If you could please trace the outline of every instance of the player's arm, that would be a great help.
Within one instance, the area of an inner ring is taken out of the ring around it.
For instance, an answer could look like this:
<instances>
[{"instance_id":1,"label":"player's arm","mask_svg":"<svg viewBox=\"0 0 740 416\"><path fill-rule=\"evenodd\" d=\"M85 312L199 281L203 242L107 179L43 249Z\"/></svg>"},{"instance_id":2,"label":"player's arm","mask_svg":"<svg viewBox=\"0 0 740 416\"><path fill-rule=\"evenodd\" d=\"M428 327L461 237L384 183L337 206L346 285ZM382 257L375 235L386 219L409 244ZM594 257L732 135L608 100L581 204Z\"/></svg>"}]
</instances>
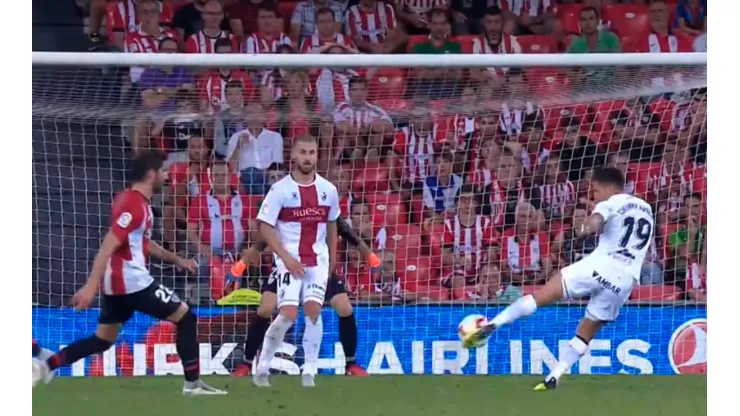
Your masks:
<instances>
[{"instance_id":1,"label":"player's arm","mask_svg":"<svg viewBox=\"0 0 740 416\"><path fill-rule=\"evenodd\" d=\"M148 244L148 248L149 256L163 261L169 263L174 264L178 266L183 266L183 259L173 252L165 249L157 243L150 240Z\"/></svg>"},{"instance_id":2,"label":"player's arm","mask_svg":"<svg viewBox=\"0 0 740 416\"><path fill-rule=\"evenodd\" d=\"M114 232L109 231L105 237L101 246L94 260L91 272L85 285L96 291L100 286L110 258L121 244L121 240Z\"/></svg>"},{"instance_id":3,"label":"player's arm","mask_svg":"<svg viewBox=\"0 0 740 416\"><path fill-rule=\"evenodd\" d=\"M584 222L578 231L580 237L583 237L596 234L601 233L606 222L614 213L614 208L609 203L609 201L603 201L595 205L593 212Z\"/></svg>"},{"instance_id":4,"label":"player's arm","mask_svg":"<svg viewBox=\"0 0 740 416\"><path fill-rule=\"evenodd\" d=\"M282 208L282 197L280 189L273 185L262 203L257 219L260 225L260 234L262 239L283 262L290 273L297 277L303 277L303 269L296 259L292 257L283 245L275 228L279 214Z\"/></svg>"},{"instance_id":5,"label":"player's arm","mask_svg":"<svg viewBox=\"0 0 740 416\"><path fill-rule=\"evenodd\" d=\"M329 254L329 270L334 271L337 258L337 247L338 237L337 222L340 216L339 198L337 189L332 186L331 195L332 193L331 203L329 209L329 213L327 227L327 242Z\"/></svg>"}]
</instances>

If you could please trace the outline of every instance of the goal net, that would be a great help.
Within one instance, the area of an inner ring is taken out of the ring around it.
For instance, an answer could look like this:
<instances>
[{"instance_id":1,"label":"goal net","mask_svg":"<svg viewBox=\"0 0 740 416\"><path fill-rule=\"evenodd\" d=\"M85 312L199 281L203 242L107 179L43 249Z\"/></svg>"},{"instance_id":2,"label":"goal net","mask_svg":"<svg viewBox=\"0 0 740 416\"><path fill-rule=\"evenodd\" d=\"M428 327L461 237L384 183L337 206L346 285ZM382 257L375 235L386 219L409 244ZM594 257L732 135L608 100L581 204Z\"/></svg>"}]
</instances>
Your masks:
<instances>
[{"instance_id":1,"label":"goal net","mask_svg":"<svg viewBox=\"0 0 740 416\"><path fill-rule=\"evenodd\" d=\"M371 276L365 256L342 241L336 273L345 283L359 331L356 360L374 374L541 374L551 368L585 310L584 302L563 302L496 333L486 347L464 351L457 337L457 323L467 314L493 316L505 305L543 285L553 272L590 254L598 241L575 232L594 206L589 178L595 167L615 166L625 174L625 190L653 204L656 228L640 280L616 322L600 333L573 373L683 374L706 372L706 54L384 56L352 55L263 55L73 54L33 53L33 334L43 345L55 349L94 331L98 312L76 313L64 306L85 281L109 221L111 200L126 187L128 162L137 151L157 147L167 153L171 181L154 200L155 224L152 238L172 250L200 261L197 275L152 260L151 274L197 308L203 374L225 374L241 361L246 331L260 298L260 285L270 279L271 258L268 252L236 282L226 282L225 275L239 255L240 245L256 242L256 213L269 186L292 169L290 149L296 137L311 136L319 143L317 170L336 185L341 197L341 214L382 260L382 273ZM172 326L137 314L127 325L114 349L62 371L65 376L157 375L179 373ZM344 374L345 354L340 341L338 314L326 307L320 366L331 374ZM295 375L302 361L300 319L273 361L274 369Z\"/></svg>"}]
</instances>

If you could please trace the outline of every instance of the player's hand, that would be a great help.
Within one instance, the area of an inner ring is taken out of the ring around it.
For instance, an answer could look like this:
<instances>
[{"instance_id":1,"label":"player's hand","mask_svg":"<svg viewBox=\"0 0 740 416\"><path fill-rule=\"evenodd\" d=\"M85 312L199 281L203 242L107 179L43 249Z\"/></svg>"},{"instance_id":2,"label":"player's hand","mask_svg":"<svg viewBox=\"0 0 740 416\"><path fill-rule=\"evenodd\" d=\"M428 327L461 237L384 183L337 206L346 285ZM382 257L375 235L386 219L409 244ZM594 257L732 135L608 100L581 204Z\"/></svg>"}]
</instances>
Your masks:
<instances>
[{"instance_id":1,"label":"player's hand","mask_svg":"<svg viewBox=\"0 0 740 416\"><path fill-rule=\"evenodd\" d=\"M380 272L381 261L375 253L370 253L367 260L370 267L370 271L371 277L374 280L379 276Z\"/></svg>"},{"instance_id":2,"label":"player's hand","mask_svg":"<svg viewBox=\"0 0 740 416\"><path fill-rule=\"evenodd\" d=\"M242 260L249 266L256 266L260 264L261 260L261 253L252 247L250 247L242 252Z\"/></svg>"},{"instance_id":3,"label":"player's hand","mask_svg":"<svg viewBox=\"0 0 740 416\"><path fill-rule=\"evenodd\" d=\"M305 272L303 265L291 256L287 256L283 261L285 266L291 274L293 276L298 278L302 278L304 276Z\"/></svg>"},{"instance_id":4,"label":"player's hand","mask_svg":"<svg viewBox=\"0 0 740 416\"><path fill-rule=\"evenodd\" d=\"M196 260L194 259L188 259L180 257L178 257L177 261L175 264L178 268L185 269L191 272L192 273L197 273L198 269L198 264Z\"/></svg>"},{"instance_id":5,"label":"player's hand","mask_svg":"<svg viewBox=\"0 0 740 416\"><path fill-rule=\"evenodd\" d=\"M91 306L97 292L96 288L86 285L74 294L72 301L72 304L76 310L85 310Z\"/></svg>"}]
</instances>

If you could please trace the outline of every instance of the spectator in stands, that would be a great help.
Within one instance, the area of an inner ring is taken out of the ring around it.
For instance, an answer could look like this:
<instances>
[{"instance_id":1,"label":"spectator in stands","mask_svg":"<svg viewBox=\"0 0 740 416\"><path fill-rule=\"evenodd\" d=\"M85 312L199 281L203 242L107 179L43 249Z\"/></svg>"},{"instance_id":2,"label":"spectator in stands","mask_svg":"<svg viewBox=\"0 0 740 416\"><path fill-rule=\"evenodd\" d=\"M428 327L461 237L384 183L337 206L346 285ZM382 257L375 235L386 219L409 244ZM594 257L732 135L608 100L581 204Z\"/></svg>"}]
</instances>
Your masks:
<instances>
[{"instance_id":1,"label":"spectator in stands","mask_svg":"<svg viewBox=\"0 0 740 416\"><path fill-rule=\"evenodd\" d=\"M555 237L551 248L552 252L558 256L562 267L570 265L586 257L592 253L598 244L598 236L590 234L586 235L581 235L581 227L585 221L589 214L587 205L582 204L577 204L574 209L570 221L571 226L558 232Z\"/></svg>"},{"instance_id":2,"label":"spectator in stands","mask_svg":"<svg viewBox=\"0 0 740 416\"><path fill-rule=\"evenodd\" d=\"M175 107L174 111L167 114L156 119L150 133L152 138L161 139L162 144L158 147L168 153L167 154L168 163L184 161L188 159L187 149L189 140L193 137L204 137L204 121L202 116L198 111L198 104L197 100L192 92L188 90L180 90L175 96Z\"/></svg>"},{"instance_id":3,"label":"spectator in stands","mask_svg":"<svg viewBox=\"0 0 740 416\"><path fill-rule=\"evenodd\" d=\"M303 70L293 70L286 74L282 87L282 95L275 102L276 118L271 126L272 129L280 133L286 140L290 141L295 137L315 134L313 127L316 120L316 99L308 73ZM292 145L285 148L288 152Z\"/></svg>"},{"instance_id":4,"label":"spectator in stands","mask_svg":"<svg viewBox=\"0 0 740 416\"><path fill-rule=\"evenodd\" d=\"M535 1L500 0L501 8L505 11L509 18L513 18L516 23L516 33L526 35L532 34L541 35L547 34L552 35L559 40L562 40L562 29L554 10L554 1L547 0Z\"/></svg>"},{"instance_id":5,"label":"spectator in stands","mask_svg":"<svg viewBox=\"0 0 740 416\"><path fill-rule=\"evenodd\" d=\"M513 154L521 157L522 166L527 179L530 183L534 176L543 165L549 156L550 152L543 143L545 134L544 129L544 124L536 111L525 115L518 129L522 136L509 135L509 140L505 140L503 146ZM511 117L504 119L506 113L502 113L502 125L512 124Z\"/></svg>"},{"instance_id":6,"label":"spectator in stands","mask_svg":"<svg viewBox=\"0 0 740 416\"><path fill-rule=\"evenodd\" d=\"M302 36L301 49L301 53L323 53L333 46L343 46L354 51L357 49L351 38L345 34L341 33L342 27L337 25L337 13L334 9L327 7L323 7L316 10L315 15L315 31L310 34Z\"/></svg>"},{"instance_id":7,"label":"spectator in stands","mask_svg":"<svg viewBox=\"0 0 740 416\"><path fill-rule=\"evenodd\" d=\"M276 183L288 174L283 164L277 163L272 163L267 169L266 173L267 183L268 187L269 187Z\"/></svg>"},{"instance_id":8,"label":"spectator in stands","mask_svg":"<svg viewBox=\"0 0 740 416\"><path fill-rule=\"evenodd\" d=\"M496 6L486 9L482 21L483 33L473 39L473 54L515 54L522 53L521 47L516 37L504 32L504 16L502 10ZM488 81L492 79L500 79L508 72L508 68L502 67L494 67L485 69L471 70L471 75L475 78L484 81Z\"/></svg>"},{"instance_id":9,"label":"spectator in stands","mask_svg":"<svg viewBox=\"0 0 740 416\"><path fill-rule=\"evenodd\" d=\"M391 118L383 109L368 102L368 89L367 80L360 77L355 77L349 80L349 100L338 105L334 111L333 117L337 132L344 148L349 149L354 149L353 158L365 156L373 159L381 156L381 149L387 137L390 138L394 130Z\"/></svg>"},{"instance_id":10,"label":"spectator in stands","mask_svg":"<svg viewBox=\"0 0 740 416\"><path fill-rule=\"evenodd\" d=\"M420 68L416 70L417 75L410 81L407 91L411 94L418 96L424 96L434 99L438 99L459 96L460 92L460 80L462 73L460 69L442 68ZM449 14L447 10L437 8L429 12L429 25L430 33L428 42L419 43L414 46L414 54L462 54L462 49L460 44L449 39L450 27Z\"/></svg>"},{"instance_id":11,"label":"spectator in stands","mask_svg":"<svg viewBox=\"0 0 740 416\"><path fill-rule=\"evenodd\" d=\"M533 284L543 284L550 275L552 270L552 262L550 256L550 240L547 233L538 231L539 224L539 214L533 205L523 201L517 205L515 226L505 232L502 242L501 252L501 266L503 275L514 285Z\"/></svg>"},{"instance_id":12,"label":"spectator in stands","mask_svg":"<svg viewBox=\"0 0 740 416\"><path fill-rule=\"evenodd\" d=\"M437 142L436 129L432 121L432 115L430 110L422 106L411 106L409 125L398 130L393 143L393 153L388 164L390 171L390 182L392 189L402 191L405 200L409 200L412 193L421 193L426 177L431 174L431 168L434 162L435 144Z\"/></svg>"},{"instance_id":13,"label":"spectator in stands","mask_svg":"<svg viewBox=\"0 0 740 416\"><path fill-rule=\"evenodd\" d=\"M706 228L702 223L703 200L699 193L688 195L685 199L685 205L681 213L681 224L679 228L668 236L668 243L672 256L668 262L668 270L673 271L677 284L685 282L690 285L694 283L689 280L701 278L697 276L703 268L701 263L707 259L703 251L706 247Z\"/></svg>"},{"instance_id":14,"label":"spectator in stands","mask_svg":"<svg viewBox=\"0 0 740 416\"><path fill-rule=\"evenodd\" d=\"M495 180L500 158L503 152L503 147L499 145L494 137L486 136L480 142L478 152L478 157L474 160L472 169L468 177L468 183L472 184L480 191L489 187L491 183ZM490 117L490 122L494 127L498 126L498 121L494 117Z\"/></svg>"},{"instance_id":15,"label":"spectator in stands","mask_svg":"<svg viewBox=\"0 0 740 416\"><path fill-rule=\"evenodd\" d=\"M250 101L255 100L257 91L252 79L247 72L239 69L228 67L222 67L224 68L214 69L205 74L199 82L200 86L201 103L200 107L203 112L210 114L218 113L223 110L228 109L230 105L228 101L226 86L230 83L238 83L242 85L241 95L242 95L241 101L235 101L233 102L241 108L245 100ZM223 38L216 41L215 46L215 53L221 54L233 52L233 45L229 39Z\"/></svg>"},{"instance_id":16,"label":"spectator in stands","mask_svg":"<svg viewBox=\"0 0 740 416\"><path fill-rule=\"evenodd\" d=\"M544 174L541 183L535 189L536 196L539 201L539 205L548 220L563 220L571 217L574 206L577 199L577 192L575 184L567 179L567 173L562 170L559 155L555 153L549 155L545 164Z\"/></svg>"},{"instance_id":17,"label":"spectator in stands","mask_svg":"<svg viewBox=\"0 0 740 416\"><path fill-rule=\"evenodd\" d=\"M452 289L454 298L462 298L462 289L466 286L475 286L485 281L478 280L478 275L484 265L499 258L497 244L498 234L490 218L482 215L480 211L481 202L480 195L472 185L467 184L461 187L455 201L456 205L456 214L444 219L444 226L442 262L444 267L452 272L442 280L443 286Z\"/></svg>"},{"instance_id":18,"label":"spectator in stands","mask_svg":"<svg viewBox=\"0 0 740 416\"><path fill-rule=\"evenodd\" d=\"M630 160L628 151L621 151L619 152L613 152L609 154L606 160L606 166L618 169L624 176L624 193L632 195L639 194L638 196L647 197L646 195L642 195L642 190L638 190L637 187L636 179L633 173L629 171L629 164ZM652 198L653 202L654 198Z\"/></svg>"},{"instance_id":19,"label":"spectator in stands","mask_svg":"<svg viewBox=\"0 0 740 416\"><path fill-rule=\"evenodd\" d=\"M270 108L276 105L279 100L284 99L290 96L290 91L293 92L293 99L297 99L302 98L307 99L313 97L314 93L308 78L308 74L301 70L289 70L282 68L276 68L276 69L264 72L262 76L260 94L260 101L265 108ZM293 53L294 51L290 45L281 45L278 50L278 53Z\"/></svg>"},{"instance_id":20,"label":"spectator in stands","mask_svg":"<svg viewBox=\"0 0 740 416\"><path fill-rule=\"evenodd\" d=\"M581 35L572 40L566 51L568 53L618 53L622 52L620 40L612 31L599 31L600 14L598 10L592 7L584 7L580 13L580 19Z\"/></svg>"},{"instance_id":21,"label":"spectator in stands","mask_svg":"<svg viewBox=\"0 0 740 416\"><path fill-rule=\"evenodd\" d=\"M563 139L551 151L559 153L563 171L568 173L568 180L575 183L581 180L581 173L585 171L589 171L595 166L603 165L605 161L605 153L599 149L598 145L581 134L581 120L577 117L572 115L561 118L559 126L563 131Z\"/></svg>"},{"instance_id":22,"label":"spectator in stands","mask_svg":"<svg viewBox=\"0 0 740 416\"><path fill-rule=\"evenodd\" d=\"M139 0L136 4L137 15L140 23L135 29L125 34L124 51L128 53L154 53L158 52L158 46L161 41L166 38L170 38L175 39L180 42L179 34L172 29L161 26L160 11L160 4L153 0ZM145 68L141 67L132 67L130 70L130 78L133 85L137 84Z\"/></svg>"},{"instance_id":23,"label":"spectator in stands","mask_svg":"<svg viewBox=\"0 0 740 416\"><path fill-rule=\"evenodd\" d=\"M696 37L693 42L692 48L694 52L701 52L706 53L707 51L707 33L702 33L702 34Z\"/></svg>"},{"instance_id":24,"label":"spectator in stands","mask_svg":"<svg viewBox=\"0 0 740 416\"><path fill-rule=\"evenodd\" d=\"M676 17L673 26L691 36L697 36L707 32L707 0L680 0L676 7L675 15Z\"/></svg>"},{"instance_id":25,"label":"spectator in stands","mask_svg":"<svg viewBox=\"0 0 740 416\"><path fill-rule=\"evenodd\" d=\"M453 23L452 30L453 34L460 35L477 34L481 32L480 18L485 15L488 7L488 0L449 0Z\"/></svg>"},{"instance_id":26,"label":"spectator in stands","mask_svg":"<svg viewBox=\"0 0 740 416\"><path fill-rule=\"evenodd\" d=\"M267 189L264 171L274 163L283 163L283 138L279 133L269 130L264 127L263 109L255 104L249 104L245 111L244 123L245 129L233 134L229 140L226 157L234 171L240 172L240 181L244 189L248 194L257 195L265 194Z\"/></svg>"},{"instance_id":27,"label":"spectator in stands","mask_svg":"<svg viewBox=\"0 0 740 416\"><path fill-rule=\"evenodd\" d=\"M272 2L271 0L236 0L234 3L226 7L226 13L229 18L229 24L231 33L235 35L238 39L242 40L248 35L254 32L258 31L257 22L257 17L258 11L261 5ZM281 15L277 26L283 27L282 18L285 17ZM275 0L273 3L277 4L279 2Z\"/></svg>"},{"instance_id":28,"label":"spectator in stands","mask_svg":"<svg viewBox=\"0 0 740 416\"><path fill-rule=\"evenodd\" d=\"M174 108L174 100L172 99L175 93L180 90L193 90L195 84L193 74L185 68L181 67L151 67L144 70L139 84L141 91L141 97L144 107L148 110L170 110ZM175 38L165 38L159 41L158 48L158 53L177 53L178 49L178 44Z\"/></svg>"},{"instance_id":29,"label":"spectator in stands","mask_svg":"<svg viewBox=\"0 0 740 416\"><path fill-rule=\"evenodd\" d=\"M516 211L517 205L522 202L526 202L529 196L528 188L522 183L522 172L521 159L518 155L514 155L507 150L501 156L496 174L496 180L492 181L486 192L489 198L489 202L490 212L496 227L509 227L515 225Z\"/></svg>"},{"instance_id":30,"label":"spectator in stands","mask_svg":"<svg viewBox=\"0 0 740 416\"><path fill-rule=\"evenodd\" d=\"M172 25L178 31L183 39L188 39L192 36L206 29L205 34L209 35L205 40L202 36L196 43L203 42L208 38L223 37L223 32L228 33L229 27L229 21L226 17L220 2L216 0L193 0L192 2L179 8L175 13ZM212 53L208 49L199 44L198 53Z\"/></svg>"},{"instance_id":31,"label":"spectator in stands","mask_svg":"<svg viewBox=\"0 0 740 416\"><path fill-rule=\"evenodd\" d=\"M136 32L140 23L147 17L153 17L150 1L122 0L117 1L105 0L92 0L90 6L89 35L93 49L102 45L103 39L99 32L103 18L105 18L110 43L120 50L125 50L125 37L130 33ZM173 8L169 0L155 2L157 23L161 26L169 26L172 21ZM141 4L147 4L144 11L140 9Z\"/></svg>"},{"instance_id":32,"label":"spectator in stands","mask_svg":"<svg viewBox=\"0 0 740 416\"><path fill-rule=\"evenodd\" d=\"M429 1L419 0L399 0L395 2L395 8L398 19L404 26L409 35L429 34L430 27L429 16L429 12L434 9L447 9L448 5L447 0L433 0Z\"/></svg>"},{"instance_id":33,"label":"spectator in stands","mask_svg":"<svg viewBox=\"0 0 740 416\"><path fill-rule=\"evenodd\" d=\"M218 114L215 120L214 133L214 145L215 155L221 159L225 159L228 153L228 143L231 137L236 133L244 130L244 115L245 109L244 84L239 80L231 80L225 86L225 96L227 105Z\"/></svg>"},{"instance_id":34,"label":"spectator in stands","mask_svg":"<svg viewBox=\"0 0 740 416\"><path fill-rule=\"evenodd\" d=\"M278 18L278 12L276 7L271 3L261 3L258 9L257 18L257 31L253 33L246 38L241 46L241 52L251 54L272 53L276 53L278 48L282 45L288 45L292 46L292 42L289 36L282 32L281 22Z\"/></svg>"},{"instance_id":35,"label":"spectator in stands","mask_svg":"<svg viewBox=\"0 0 740 416\"><path fill-rule=\"evenodd\" d=\"M426 177L423 188L425 213L424 217L437 222L443 222L447 215L455 211L457 195L463 184L463 178L453 173L454 156L449 152L445 152L437 155L435 174Z\"/></svg>"},{"instance_id":36,"label":"spectator in stands","mask_svg":"<svg viewBox=\"0 0 740 416\"><path fill-rule=\"evenodd\" d=\"M365 201L361 199L353 199L349 205L349 217L353 230L365 241L369 243L369 245L375 252L386 249L387 231L385 226L379 227L374 226L372 220L372 210L369 204Z\"/></svg>"},{"instance_id":37,"label":"spectator in stands","mask_svg":"<svg viewBox=\"0 0 740 416\"><path fill-rule=\"evenodd\" d=\"M359 0L358 4L348 7L345 33L349 34L358 49L367 53L393 53L403 46L407 40L406 34L399 30L393 6L387 3L377 0Z\"/></svg>"},{"instance_id":38,"label":"spectator in stands","mask_svg":"<svg viewBox=\"0 0 740 416\"><path fill-rule=\"evenodd\" d=\"M501 276L501 272L497 264L491 263L486 263L481 266L479 280L475 288L476 293L482 300L498 300L499 298L504 292Z\"/></svg>"},{"instance_id":39,"label":"spectator in stands","mask_svg":"<svg viewBox=\"0 0 740 416\"><path fill-rule=\"evenodd\" d=\"M381 266L381 270L376 278L367 272L358 274L356 283L354 285L357 289L358 298L384 303L388 303L398 301L405 303L409 303L415 301L418 296L414 293L405 292L402 288L401 279L396 272L396 261L395 254L390 251L384 251L380 254Z\"/></svg>"},{"instance_id":40,"label":"spectator in stands","mask_svg":"<svg viewBox=\"0 0 740 416\"><path fill-rule=\"evenodd\" d=\"M344 4L332 0L308 0L299 2L293 12L291 20L291 31L290 35L295 45L300 45L308 39L316 34L321 29L325 32L320 35L325 39L328 39L329 33L337 34L342 32L344 20ZM319 24L319 16L323 14L323 19L327 20L323 28ZM329 17L331 17L331 21L329 25L328 22ZM330 26L331 32L328 31Z\"/></svg>"},{"instance_id":41,"label":"spectator in stands","mask_svg":"<svg viewBox=\"0 0 740 416\"><path fill-rule=\"evenodd\" d=\"M666 0L652 0L649 5L649 20L651 32L645 37L639 40L637 45L637 52L646 53L662 53L691 52L692 48L691 41L685 36L676 36L671 28L669 21L670 17L670 12Z\"/></svg>"},{"instance_id":42,"label":"spectator in stands","mask_svg":"<svg viewBox=\"0 0 740 416\"><path fill-rule=\"evenodd\" d=\"M210 299L210 261L212 256L226 256L232 259L237 256L246 239L249 228L249 204L247 199L232 188L231 175L228 164L224 162L214 162L210 168L210 177L212 185L210 192L203 194L192 200L188 209L187 232L189 242L197 247L201 260L199 264L200 284L209 289L206 297Z\"/></svg>"}]
</instances>

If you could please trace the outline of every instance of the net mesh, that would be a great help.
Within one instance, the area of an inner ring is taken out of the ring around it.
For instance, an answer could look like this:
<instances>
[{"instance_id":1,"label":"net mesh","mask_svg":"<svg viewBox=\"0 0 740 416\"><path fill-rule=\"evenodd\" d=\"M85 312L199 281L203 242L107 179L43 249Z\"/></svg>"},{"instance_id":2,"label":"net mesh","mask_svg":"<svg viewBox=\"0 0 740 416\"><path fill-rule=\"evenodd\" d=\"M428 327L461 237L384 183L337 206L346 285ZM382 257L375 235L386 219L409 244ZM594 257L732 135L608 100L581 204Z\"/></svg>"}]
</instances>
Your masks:
<instances>
[{"instance_id":1,"label":"net mesh","mask_svg":"<svg viewBox=\"0 0 740 416\"><path fill-rule=\"evenodd\" d=\"M365 272L366 260L350 247L343 251L337 273L345 278L351 298L357 305L360 344L357 357L374 372L449 372L540 373L551 364L560 334L538 336L542 325L554 323L573 329L584 309L564 307L545 311L539 320L515 326L498 335L485 352L454 362L444 358L445 345L434 342L455 339L455 326L465 314L483 311L492 316L498 307L544 284L549 274L589 254L596 241L577 237L574 230L592 208L588 176L595 166L618 166L626 175L625 191L643 197L655 207L657 234L632 301L673 305L705 300L707 278L703 264L706 216L706 66L657 67L400 69L383 68L315 69L308 62L305 69L274 70L189 68L187 74L165 75L166 68L147 68L134 85L127 67L33 67L33 302L38 307L62 307L86 279L101 240L107 231L112 198L126 186L127 162L137 150L157 146L169 154L172 181L155 202L155 239L182 255L200 258L199 274L189 274L165 264L152 263L152 275L200 309L199 340L214 347L204 372L223 373L238 361L246 329L260 285L271 271L269 255L248 271L238 291L224 290L224 274L240 250L226 246L223 255L202 238L192 201L217 185L213 176L203 175L212 158L230 159L236 179L230 185L244 196L245 243L255 242L255 214L270 183L291 170L289 149L295 137L311 135L320 141L319 172L336 183L342 198L342 213L373 250L392 264L394 278L371 282ZM144 374L182 371L165 356L174 352L174 328L136 315L114 352L73 367L71 374ZM34 308L34 335L55 348L94 329L94 313L74 314L55 308ZM647 331L665 338L687 318L685 309L654 323L644 314L628 314L624 319L624 349L648 352L635 340ZM336 357L321 364L343 372L336 314L327 310L322 357ZM250 155L237 144L245 130L264 128L282 135L282 140L254 144ZM671 371L665 360L647 365L628 352L619 359L628 372ZM300 326L284 345L285 356L298 356ZM290 359L279 365L288 373L297 371ZM188 235L187 224L196 224L194 234Z\"/></svg>"}]
</instances>

